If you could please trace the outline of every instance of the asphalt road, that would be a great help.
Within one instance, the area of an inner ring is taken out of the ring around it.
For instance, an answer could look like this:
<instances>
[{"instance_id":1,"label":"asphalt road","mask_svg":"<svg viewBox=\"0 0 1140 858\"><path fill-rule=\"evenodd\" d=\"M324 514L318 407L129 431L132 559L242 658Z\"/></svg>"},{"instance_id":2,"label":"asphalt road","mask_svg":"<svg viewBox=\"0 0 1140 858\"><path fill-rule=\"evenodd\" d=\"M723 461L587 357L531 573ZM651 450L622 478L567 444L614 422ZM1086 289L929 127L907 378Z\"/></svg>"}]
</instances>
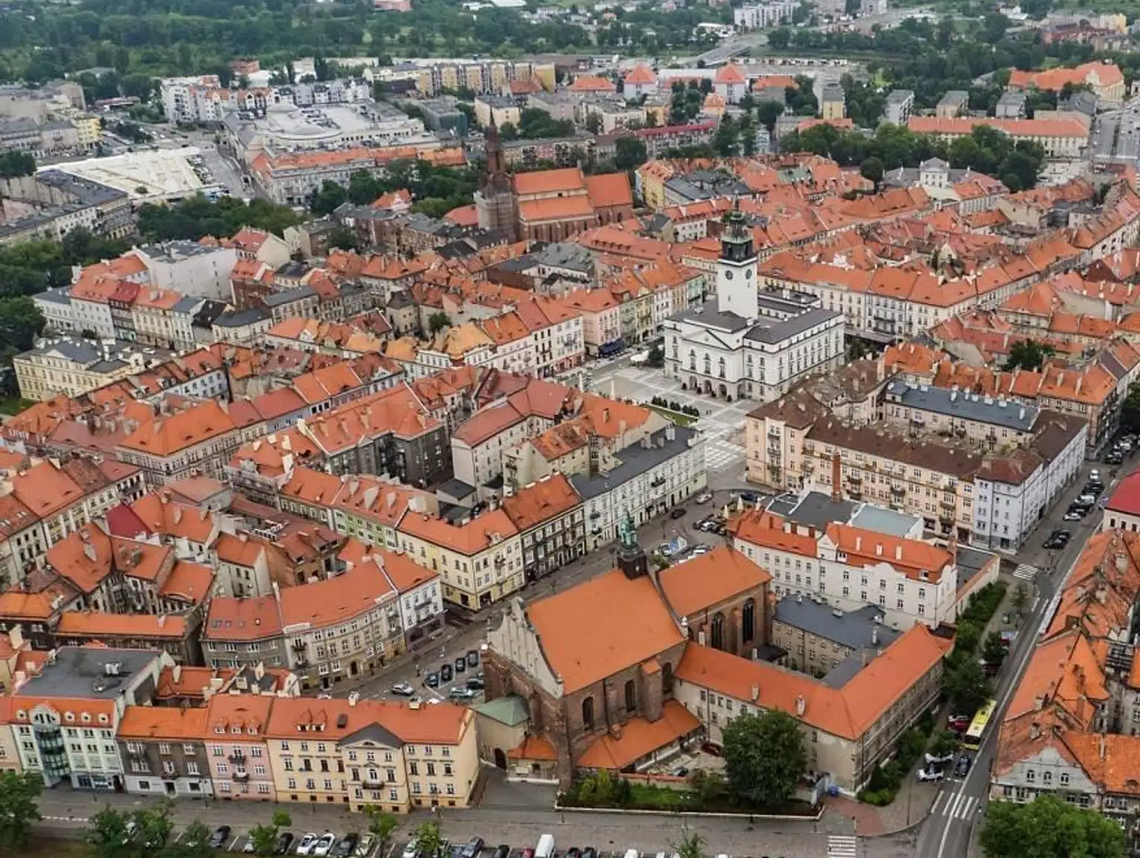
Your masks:
<instances>
[{"instance_id":1,"label":"asphalt road","mask_svg":"<svg viewBox=\"0 0 1140 858\"><path fill-rule=\"evenodd\" d=\"M1031 536L1031 540L1018 555L1018 561L1036 566L1041 570L1035 579L1036 593L1027 616L995 685L997 707L989 731L974 758L970 771L963 780L945 782L919 835L916 854L925 858L966 858L971 840L982 823L989 790L989 779L996 749L999 725L1041 633L1051 618L1051 601L1091 535L1098 531L1103 513L1098 507L1080 522L1066 523L1060 519L1079 492L1089 471L1094 467L1109 475L1106 481L1106 493L1110 493L1128 468L1122 465L1114 476L1103 464L1086 463L1081 473L1081 479L1073 483ZM1056 553L1045 549L1040 545L1054 528L1069 529L1073 535L1065 549Z\"/></svg>"}]
</instances>

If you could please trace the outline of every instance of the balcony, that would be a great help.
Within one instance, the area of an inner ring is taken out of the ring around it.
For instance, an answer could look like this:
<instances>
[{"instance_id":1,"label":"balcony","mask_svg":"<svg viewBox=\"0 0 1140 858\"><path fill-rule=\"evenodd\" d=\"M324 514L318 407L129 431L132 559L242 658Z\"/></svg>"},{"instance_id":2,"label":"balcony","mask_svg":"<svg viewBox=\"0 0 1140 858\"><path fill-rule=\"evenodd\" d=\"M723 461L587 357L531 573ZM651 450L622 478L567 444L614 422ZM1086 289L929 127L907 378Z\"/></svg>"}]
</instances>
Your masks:
<instances>
[{"instance_id":1,"label":"balcony","mask_svg":"<svg viewBox=\"0 0 1140 858\"><path fill-rule=\"evenodd\" d=\"M235 780L242 781L248 780L250 774L244 769L236 769L233 774L233 777Z\"/></svg>"},{"instance_id":2,"label":"balcony","mask_svg":"<svg viewBox=\"0 0 1140 858\"><path fill-rule=\"evenodd\" d=\"M945 499L941 499L939 503L940 509L947 510L953 513L957 507L953 501L949 501Z\"/></svg>"},{"instance_id":3,"label":"balcony","mask_svg":"<svg viewBox=\"0 0 1140 858\"><path fill-rule=\"evenodd\" d=\"M227 757L230 762L236 765L243 765L246 758L244 752L236 751Z\"/></svg>"},{"instance_id":4,"label":"balcony","mask_svg":"<svg viewBox=\"0 0 1140 858\"><path fill-rule=\"evenodd\" d=\"M848 481L856 485L861 484L862 480L861 474L854 472L848 472L847 477Z\"/></svg>"},{"instance_id":5,"label":"balcony","mask_svg":"<svg viewBox=\"0 0 1140 858\"><path fill-rule=\"evenodd\" d=\"M292 644L292 649L295 651L304 651L307 647L306 641L300 640L295 640Z\"/></svg>"},{"instance_id":6,"label":"balcony","mask_svg":"<svg viewBox=\"0 0 1140 858\"><path fill-rule=\"evenodd\" d=\"M767 434L769 438L778 439L782 437L781 431L777 427L773 427L768 430Z\"/></svg>"},{"instance_id":7,"label":"balcony","mask_svg":"<svg viewBox=\"0 0 1140 858\"><path fill-rule=\"evenodd\" d=\"M891 487L891 493L897 495L906 495L906 487L904 484L896 482L892 482Z\"/></svg>"}]
</instances>

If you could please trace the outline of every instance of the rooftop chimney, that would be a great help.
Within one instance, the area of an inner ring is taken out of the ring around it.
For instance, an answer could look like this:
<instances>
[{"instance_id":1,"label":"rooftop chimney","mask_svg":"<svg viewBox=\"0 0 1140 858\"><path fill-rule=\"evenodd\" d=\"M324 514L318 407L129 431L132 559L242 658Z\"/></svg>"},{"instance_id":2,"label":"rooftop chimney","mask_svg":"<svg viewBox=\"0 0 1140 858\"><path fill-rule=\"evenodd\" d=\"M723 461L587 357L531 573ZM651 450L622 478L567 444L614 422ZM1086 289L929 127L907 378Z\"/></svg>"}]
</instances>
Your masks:
<instances>
[{"instance_id":1,"label":"rooftop chimney","mask_svg":"<svg viewBox=\"0 0 1140 858\"><path fill-rule=\"evenodd\" d=\"M841 501L842 497L840 485L841 475L841 460L839 452L834 452L832 459L832 499L835 503Z\"/></svg>"}]
</instances>

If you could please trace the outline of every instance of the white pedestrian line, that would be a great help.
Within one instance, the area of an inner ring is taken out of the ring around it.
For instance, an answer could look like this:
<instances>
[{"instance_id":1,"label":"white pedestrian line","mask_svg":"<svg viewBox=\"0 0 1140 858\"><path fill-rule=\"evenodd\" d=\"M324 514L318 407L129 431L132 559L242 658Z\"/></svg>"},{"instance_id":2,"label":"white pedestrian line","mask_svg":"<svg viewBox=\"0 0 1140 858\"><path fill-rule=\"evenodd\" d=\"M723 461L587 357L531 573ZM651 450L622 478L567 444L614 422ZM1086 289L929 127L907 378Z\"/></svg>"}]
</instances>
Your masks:
<instances>
[{"instance_id":1,"label":"white pedestrian line","mask_svg":"<svg viewBox=\"0 0 1140 858\"><path fill-rule=\"evenodd\" d=\"M1031 613L1036 611L1040 602L1040 596L1035 598L1033 603L1031 607Z\"/></svg>"},{"instance_id":2,"label":"white pedestrian line","mask_svg":"<svg viewBox=\"0 0 1140 858\"><path fill-rule=\"evenodd\" d=\"M1038 568L1028 564L1019 564L1013 574L1014 577L1029 582L1033 582L1038 574Z\"/></svg>"},{"instance_id":3,"label":"white pedestrian line","mask_svg":"<svg viewBox=\"0 0 1140 858\"><path fill-rule=\"evenodd\" d=\"M80 824L84 824L88 822L90 818L84 817L49 816L43 816L43 820L47 821L70 822Z\"/></svg>"},{"instance_id":4,"label":"white pedestrian line","mask_svg":"<svg viewBox=\"0 0 1140 858\"><path fill-rule=\"evenodd\" d=\"M856 858L857 854L857 840L855 836L841 835L832 835L828 837L828 854L829 858Z\"/></svg>"},{"instance_id":5,"label":"white pedestrian line","mask_svg":"<svg viewBox=\"0 0 1140 858\"><path fill-rule=\"evenodd\" d=\"M937 796L931 808L931 814L947 817L953 819L968 820L978 804L978 798L971 796L967 796L960 792L956 793L944 793ZM945 801L942 800L945 795Z\"/></svg>"}]
</instances>

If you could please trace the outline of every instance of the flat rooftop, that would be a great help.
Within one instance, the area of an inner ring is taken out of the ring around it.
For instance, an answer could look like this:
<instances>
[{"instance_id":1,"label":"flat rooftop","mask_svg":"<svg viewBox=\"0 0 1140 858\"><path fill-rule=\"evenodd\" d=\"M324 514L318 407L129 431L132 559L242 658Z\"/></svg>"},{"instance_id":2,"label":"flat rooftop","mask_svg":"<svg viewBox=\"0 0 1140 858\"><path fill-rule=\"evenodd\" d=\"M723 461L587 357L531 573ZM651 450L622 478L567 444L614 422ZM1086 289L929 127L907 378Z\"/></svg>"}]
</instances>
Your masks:
<instances>
[{"instance_id":1,"label":"flat rooftop","mask_svg":"<svg viewBox=\"0 0 1140 858\"><path fill-rule=\"evenodd\" d=\"M42 673L29 679L13 696L18 697L66 697L88 699L115 699L137 674L144 670L159 653L155 651L135 649L117 649L102 647L62 647L57 650L54 662L45 663ZM108 674L107 665L117 665L117 673Z\"/></svg>"},{"instance_id":2,"label":"flat rooftop","mask_svg":"<svg viewBox=\"0 0 1140 858\"><path fill-rule=\"evenodd\" d=\"M200 155L196 146L158 151L140 151L102 158L95 158L55 164L38 172L61 172L104 185L127 194L134 200L141 200L190 196L214 184L203 180L200 167L196 170L190 159Z\"/></svg>"}]
</instances>

